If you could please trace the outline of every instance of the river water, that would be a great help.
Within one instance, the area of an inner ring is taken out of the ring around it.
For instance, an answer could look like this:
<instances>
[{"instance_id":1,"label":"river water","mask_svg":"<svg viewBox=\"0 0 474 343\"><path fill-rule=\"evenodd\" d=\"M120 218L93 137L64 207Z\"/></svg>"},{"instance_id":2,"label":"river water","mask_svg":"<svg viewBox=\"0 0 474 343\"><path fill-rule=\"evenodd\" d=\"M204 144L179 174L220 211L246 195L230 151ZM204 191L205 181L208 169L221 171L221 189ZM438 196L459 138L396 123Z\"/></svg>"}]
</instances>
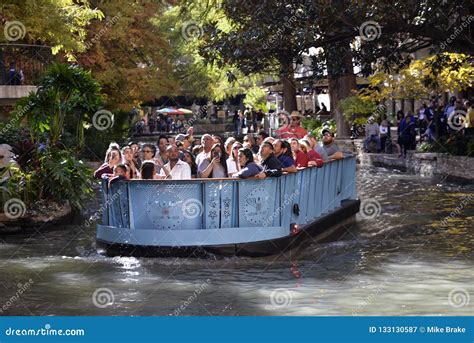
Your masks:
<instances>
[{"instance_id":1,"label":"river water","mask_svg":"<svg viewBox=\"0 0 474 343\"><path fill-rule=\"evenodd\" d=\"M474 315L474 185L461 186L442 180L434 180L383 169L361 167L358 171L358 192L366 210L338 241L316 244L281 255L262 258L210 258L206 259L105 257L95 251L95 227L65 226L46 231L31 232L21 235L0 237L0 315L369 315ZM452 219L443 221L452 212Z\"/></svg>"}]
</instances>

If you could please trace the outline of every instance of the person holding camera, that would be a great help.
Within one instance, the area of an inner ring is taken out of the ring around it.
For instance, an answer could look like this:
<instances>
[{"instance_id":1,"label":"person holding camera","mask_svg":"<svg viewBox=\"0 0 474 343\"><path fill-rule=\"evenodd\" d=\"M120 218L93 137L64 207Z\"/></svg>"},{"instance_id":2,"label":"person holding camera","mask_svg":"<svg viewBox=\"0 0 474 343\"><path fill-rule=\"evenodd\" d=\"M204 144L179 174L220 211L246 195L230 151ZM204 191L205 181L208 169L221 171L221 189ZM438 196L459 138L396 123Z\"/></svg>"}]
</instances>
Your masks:
<instances>
[{"instance_id":1,"label":"person holding camera","mask_svg":"<svg viewBox=\"0 0 474 343\"><path fill-rule=\"evenodd\" d=\"M199 164L198 169L198 178L228 178L227 161L227 155L225 151L219 143L213 145L209 154L209 157L205 159Z\"/></svg>"}]
</instances>

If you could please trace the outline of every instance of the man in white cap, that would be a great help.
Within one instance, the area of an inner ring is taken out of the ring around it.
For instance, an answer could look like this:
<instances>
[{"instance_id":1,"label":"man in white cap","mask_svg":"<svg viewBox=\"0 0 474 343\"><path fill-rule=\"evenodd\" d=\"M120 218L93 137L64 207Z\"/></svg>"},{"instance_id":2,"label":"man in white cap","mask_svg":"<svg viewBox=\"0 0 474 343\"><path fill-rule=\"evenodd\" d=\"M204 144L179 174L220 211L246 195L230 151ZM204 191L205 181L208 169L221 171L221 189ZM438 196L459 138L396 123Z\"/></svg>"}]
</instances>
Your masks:
<instances>
[{"instance_id":1,"label":"man in white cap","mask_svg":"<svg viewBox=\"0 0 474 343\"><path fill-rule=\"evenodd\" d=\"M183 150L188 150L191 144L190 139L188 138L192 137L188 134L178 134L175 139L175 141L176 145L179 141L182 145Z\"/></svg>"}]
</instances>

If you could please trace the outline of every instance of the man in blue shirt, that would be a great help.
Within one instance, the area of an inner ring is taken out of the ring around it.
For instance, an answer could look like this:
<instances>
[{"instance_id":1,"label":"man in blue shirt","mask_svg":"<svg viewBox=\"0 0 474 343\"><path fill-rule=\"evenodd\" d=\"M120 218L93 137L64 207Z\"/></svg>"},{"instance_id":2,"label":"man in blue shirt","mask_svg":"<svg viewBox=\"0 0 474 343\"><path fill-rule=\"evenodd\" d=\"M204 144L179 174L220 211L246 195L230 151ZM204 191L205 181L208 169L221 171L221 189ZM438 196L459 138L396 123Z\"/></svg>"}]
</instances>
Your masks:
<instances>
[{"instance_id":1,"label":"man in blue shirt","mask_svg":"<svg viewBox=\"0 0 474 343\"><path fill-rule=\"evenodd\" d=\"M291 147L288 142L283 140L278 139L274 141L273 146L275 155L282 164L282 172L295 172L297 171L294 160L292 156Z\"/></svg>"}]
</instances>

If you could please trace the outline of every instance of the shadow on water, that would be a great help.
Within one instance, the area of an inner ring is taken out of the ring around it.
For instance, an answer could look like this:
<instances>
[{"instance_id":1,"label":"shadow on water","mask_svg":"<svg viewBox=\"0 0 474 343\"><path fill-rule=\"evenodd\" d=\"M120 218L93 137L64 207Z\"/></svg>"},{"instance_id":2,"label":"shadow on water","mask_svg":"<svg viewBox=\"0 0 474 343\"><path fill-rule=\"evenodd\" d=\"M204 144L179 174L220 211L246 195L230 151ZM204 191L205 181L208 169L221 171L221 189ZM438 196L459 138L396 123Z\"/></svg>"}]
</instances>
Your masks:
<instances>
[{"instance_id":1,"label":"shadow on water","mask_svg":"<svg viewBox=\"0 0 474 343\"><path fill-rule=\"evenodd\" d=\"M459 207L462 200L473 195L474 186L460 186L439 180L432 180L377 168L358 170L358 188L361 199L374 204L375 211L361 212L355 225L347 228L340 240L324 243L311 243L302 249L264 258L211 258L207 259L106 257L95 252L95 229L68 225L43 232L32 232L22 235L1 237L0 246L0 315L440 315L472 315L474 300L455 307L448 296L455 290L474 299L474 270L473 197L452 219L442 221Z\"/></svg>"}]
</instances>

